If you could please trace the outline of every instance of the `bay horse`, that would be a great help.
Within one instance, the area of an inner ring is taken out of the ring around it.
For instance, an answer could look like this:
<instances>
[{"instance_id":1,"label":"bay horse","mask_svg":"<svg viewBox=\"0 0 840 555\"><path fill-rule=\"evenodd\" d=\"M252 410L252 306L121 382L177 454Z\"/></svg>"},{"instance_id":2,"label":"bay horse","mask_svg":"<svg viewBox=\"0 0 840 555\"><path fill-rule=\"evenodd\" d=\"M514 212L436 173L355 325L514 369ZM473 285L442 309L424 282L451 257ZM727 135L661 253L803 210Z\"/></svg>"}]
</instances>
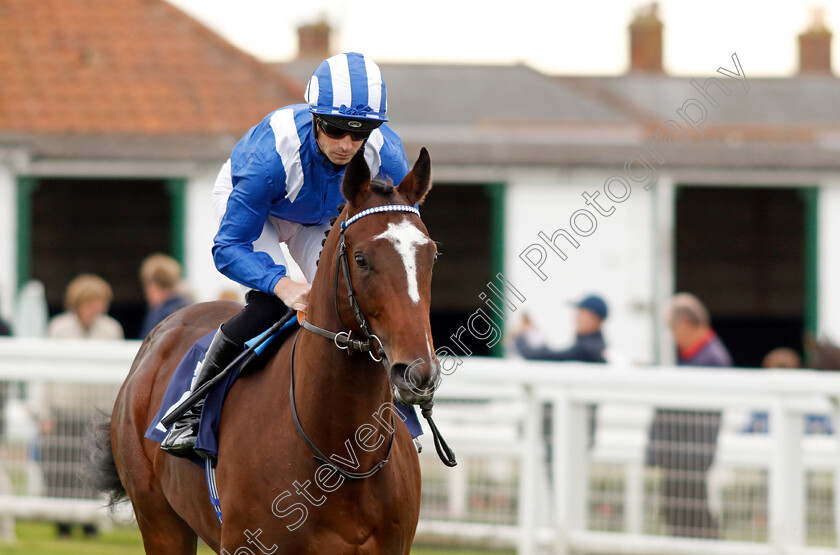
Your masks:
<instances>
[{"instance_id":1,"label":"bay horse","mask_svg":"<svg viewBox=\"0 0 840 555\"><path fill-rule=\"evenodd\" d=\"M328 233L312 285L306 318L309 327L298 330L294 341L285 341L264 368L243 374L229 391L220 419L216 484L222 512L221 526L209 500L204 470L189 460L168 455L143 435L157 411L173 371L186 351L199 339L235 314L241 306L230 302L201 303L182 309L156 328L143 343L116 400L109 425L100 426L94 483L112 494L112 502L128 496L133 506L147 554L194 555L198 536L215 552L230 555L269 553L321 554L409 554L419 516L420 476L417 452L406 427L394 418L393 398L412 405L430 402L440 371L434 352L429 321L431 277L437 249L414 206L421 204L430 188L431 162L424 148L418 160L399 186L371 178L362 150L348 164L341 186L347 204ZM359 343L368 335L371 354L336 348L341 337ZM309 442L340 463L331 466L315 459ZM288 392L292 375L297 419L308 440L296 428ZM347 472L368 469L368 479L344 479ZM332 339L310 332L306 329L332 330Z\"/></svg>"}]
</instances>

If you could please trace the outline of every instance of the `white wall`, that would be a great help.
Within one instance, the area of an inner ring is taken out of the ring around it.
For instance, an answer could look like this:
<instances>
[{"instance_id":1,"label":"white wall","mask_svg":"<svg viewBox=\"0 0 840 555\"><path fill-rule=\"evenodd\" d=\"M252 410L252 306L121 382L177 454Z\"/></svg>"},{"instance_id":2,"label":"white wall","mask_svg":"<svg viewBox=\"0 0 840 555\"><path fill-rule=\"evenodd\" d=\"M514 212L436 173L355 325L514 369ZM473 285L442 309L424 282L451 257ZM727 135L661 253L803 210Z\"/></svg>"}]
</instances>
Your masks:
<instances>
[{"instance_id":1,"label":"white wall","mask_svg":"<svg viewBox=\"0 0 840 555\"><path fill-rule=\"evenodd\" d=\"M185 267L185 277L197 301L215 300L226 289L238 289L238 286L218 272L213 263L211 249L218 226L213 213L212 191L219 168L215 166L207 166L187 181L186 198Z\"/></svg>"},{"instance_id":2,"label":"white wall","mask_svg":"<svg viewBox=\"0 0 840 555\"><path fill-rule=\"evenodd\" d=\"M840 216L840 177L824 183L819 189L818 226L818 333L827 335L835 342L840 342Z\"/></svg>"},{"instance_id":3,"label":"white wall","mask_svg":"<svg viewBox=\"0 0 840 555\"><path fill-rule=\"evenodd\" d=\"M509 184L507 195L506 275L527 299L520 310L528 312L544 332L549 343L557 347L569 346L574 338L574 310L566 304L591 293L601 295L609 305L610 312L604 331L609 350L614 356L644 363L653 361L653 234L652 193L635 184L628 199L619 204L611 202L603 193L603 182L613 173L605 169L587 172L551 173L514 178ZM548 259L541 268L548 278L543 282L519 257L520 253L535 242L547 248ZM562 238L556 241L568 257L564 262L537 237L539 230L550 236L558 227L569 231L581 245L576 249ZM570 226L570 216L580 209L586 209L596 217L597 229L585 238L575 234ZM616 208L610 216L599 215L595 209L586 205L582 194L585 190L591 194L600 191L599 201L604 209ZM516 315L508 323L508 329L519 320Z\"/></svg>"},{"instance_id":4,"label":"white wall","mask_svg":"<svg viewBox=\"0 0 840 555\"><path fill-rule=\"evenodd\" d=\"M213 187L220 167L213 165L204 168L188 180L186 193L185 270L186 281L197 301L215 300L224 292L230 290L244 293L247 289L230 280L219 272L214 265L211 251L214 237L219 229L213 211ZM283 246L289 266L288 273L292 278L302 281L303 277L297 266L293 264L287 249Z\"/></svg>"},{"instance_id":5,"label":"white wall","mask_svg":"<svg viewBox=\"0 0 840 555\"><path fill-rule=\"evenodd\" d=\"M17 226L16 179L12 168L7 165L0 164L0 316L9 324L13 313L17 279Z\"/></svg>"}]
</instances>

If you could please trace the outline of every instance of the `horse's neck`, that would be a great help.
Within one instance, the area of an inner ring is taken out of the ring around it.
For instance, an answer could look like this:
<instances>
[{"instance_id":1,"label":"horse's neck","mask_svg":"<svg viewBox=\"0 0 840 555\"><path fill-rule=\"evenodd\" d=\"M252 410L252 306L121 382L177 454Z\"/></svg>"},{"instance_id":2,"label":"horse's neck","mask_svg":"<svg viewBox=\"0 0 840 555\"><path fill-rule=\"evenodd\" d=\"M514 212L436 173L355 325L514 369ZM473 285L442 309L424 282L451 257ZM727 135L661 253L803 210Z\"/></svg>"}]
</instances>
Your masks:
<instances>
[{"instance_id":1,"label":"horse's neck","mask_svg":"<svg viewBox=\"0 0 840 555\"><path fill-rule=\"evenodd\" d=\"M337 447L343 445L346 438L352 441L355 430L363 424L377 425L375 414L382 405L390 402L391 395L388 377L381 363L375 363L367 353L339 350L332 341L302 329L296 349L295 362L296 402L307 432L312 431L312 436ZM310 296L310 302L306 318L312 324L332 332L341 332L347 329L335 311L332 279L315 279Z\"/></svg>"}]
</instances>

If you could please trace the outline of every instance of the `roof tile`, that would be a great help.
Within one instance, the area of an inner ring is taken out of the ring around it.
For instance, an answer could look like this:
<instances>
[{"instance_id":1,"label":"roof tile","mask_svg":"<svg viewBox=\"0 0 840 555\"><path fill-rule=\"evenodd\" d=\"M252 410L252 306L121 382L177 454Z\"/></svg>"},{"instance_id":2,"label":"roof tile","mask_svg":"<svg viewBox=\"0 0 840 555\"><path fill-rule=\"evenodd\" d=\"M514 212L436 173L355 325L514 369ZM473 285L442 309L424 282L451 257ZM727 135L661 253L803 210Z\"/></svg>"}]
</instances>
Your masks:
<instances>
[{"instance_id":1,"label":"roof tile","mask_svg":"<svg viewBox=\"0 0 840 555\"><path fill-rule=\"evenodd\" d=\"M161 0L0 0L0 132L69 133L206 134L241 133L276 107L302 101L302 85L239 50L179 10Z\"/></svg>"}]
</instances>

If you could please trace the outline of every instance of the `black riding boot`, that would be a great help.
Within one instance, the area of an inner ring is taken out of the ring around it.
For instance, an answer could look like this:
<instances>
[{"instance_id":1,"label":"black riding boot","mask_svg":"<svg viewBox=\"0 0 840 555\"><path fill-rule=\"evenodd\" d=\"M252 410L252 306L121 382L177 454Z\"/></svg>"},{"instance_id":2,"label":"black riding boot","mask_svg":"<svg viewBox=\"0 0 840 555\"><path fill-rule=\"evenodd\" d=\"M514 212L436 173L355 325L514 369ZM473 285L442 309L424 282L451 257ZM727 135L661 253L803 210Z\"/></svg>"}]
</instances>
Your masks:
<instances>
[{"instance_id":1,"label":"black riding boot","mask_svg":"<svg viewBox=\"0 0 840 555\"><path fill-rule=\"evenodd\" d=\"M200 417L204 402L204 398L202 398L194 405L172 425L165 439L161 444L161 448L165 451L176 456L186 457L193 454L198 431ZM192 392L217 375L243 350L241 346L227 337L220 328L212 340L201 366L199 373L191 388Z\"/></svg>"}]
</instances>

